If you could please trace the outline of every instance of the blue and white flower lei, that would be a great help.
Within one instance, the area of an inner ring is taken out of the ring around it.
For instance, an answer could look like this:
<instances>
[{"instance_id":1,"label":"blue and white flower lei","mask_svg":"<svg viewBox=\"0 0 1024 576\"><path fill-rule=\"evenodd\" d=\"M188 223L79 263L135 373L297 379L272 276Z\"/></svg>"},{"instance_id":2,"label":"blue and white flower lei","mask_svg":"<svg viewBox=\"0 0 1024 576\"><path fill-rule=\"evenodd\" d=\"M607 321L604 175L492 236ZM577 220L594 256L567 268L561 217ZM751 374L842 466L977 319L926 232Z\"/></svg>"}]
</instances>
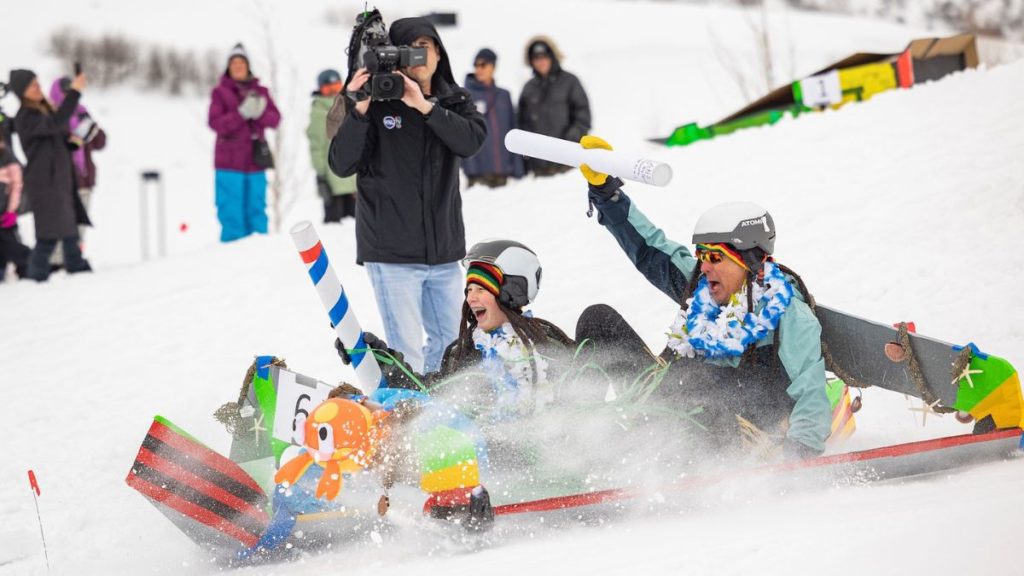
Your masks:
<instances>
[{"instance_id":1,"label":"blue and white flower lei","mask_svg":"<svg viewBox=\"0 0 1024 576\"><path fill-rule=\"evenodd\" d=\"M751 287L755 313L747 311L746 294L747 286L732 296L727 304L720 306L712 299L706 278L702 277L697 286L694 296L687 300L688 310L680 310L675 321L670 329L668 346L681 356L687 357L724 358L741 356L749 345L763 338L778 327L778 323L790 304L793 296L793 289L777 266L769 261L764 264L764 288L757 282Z\"/></svg>"},{"instance_id":2,"label":"blue and white flower lei","mask_svg":"<svg viewBox=\"0 0 1024 576\"><path fill-rule=\"evenodd\" d=\"M487 375L496 393L497 399L496 413L506 415L524 410L529 410L538 399L534 397L536 386L546 382L547 362L541 355L537 354L532 358L537 370L537 381L533 382L533 373L530 350L515 332L510 323L504 325L490 332L486 332L478 327L474 329L473 338L475 347L481 354L481 368Z\"/></svg>"}]
</instances>

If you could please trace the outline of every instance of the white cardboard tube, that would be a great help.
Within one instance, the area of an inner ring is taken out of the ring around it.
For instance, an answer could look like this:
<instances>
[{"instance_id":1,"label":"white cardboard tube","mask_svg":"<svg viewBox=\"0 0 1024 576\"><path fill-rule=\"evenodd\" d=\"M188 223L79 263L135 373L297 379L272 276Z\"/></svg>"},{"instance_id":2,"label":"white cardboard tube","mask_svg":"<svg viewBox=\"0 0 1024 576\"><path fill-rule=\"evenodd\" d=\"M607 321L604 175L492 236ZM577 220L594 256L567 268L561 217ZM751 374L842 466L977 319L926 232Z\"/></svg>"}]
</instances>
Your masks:
<instances>
[{"instance_id":1,"label":"white cardboard tube","mask_svg":"<svg viewBox=\"0 0 1024 576\"><path fill-rule=\"evenodd\" d=\"M665 186L669 184L673 176L671 167L667 164L617 151L598 149L585 149L578 143L542 135L514 128L505 136L505 146L510 152L530 157L575 167L586 164L596 171L629 180L657 186Z\"/></svg>"}]
</instances>

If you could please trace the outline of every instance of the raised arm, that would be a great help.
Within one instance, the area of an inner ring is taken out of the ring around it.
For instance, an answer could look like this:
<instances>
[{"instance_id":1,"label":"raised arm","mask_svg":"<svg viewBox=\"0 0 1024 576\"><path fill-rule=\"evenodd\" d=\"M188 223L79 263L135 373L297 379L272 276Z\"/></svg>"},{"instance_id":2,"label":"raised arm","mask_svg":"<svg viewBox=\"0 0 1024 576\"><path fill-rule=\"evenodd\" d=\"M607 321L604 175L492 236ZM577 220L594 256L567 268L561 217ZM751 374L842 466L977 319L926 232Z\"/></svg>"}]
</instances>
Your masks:
<instances>
[{"instance_id":1,"label":"raised arm","mask_svg":"<svg viewBox=\"0 0 1024 576\"><path fill-rule=\"evenodd\" d=\"M668 239L662 230L654 225L636 207L631 200L621 189L622 182L616 178L608 178L604 186L590 186L590 199L598 213L598 222L608 229L631 261L650 283L677 302L683 302L692 278L697 271L697 261L686 246Z\"/></svg>"}]
</instances>

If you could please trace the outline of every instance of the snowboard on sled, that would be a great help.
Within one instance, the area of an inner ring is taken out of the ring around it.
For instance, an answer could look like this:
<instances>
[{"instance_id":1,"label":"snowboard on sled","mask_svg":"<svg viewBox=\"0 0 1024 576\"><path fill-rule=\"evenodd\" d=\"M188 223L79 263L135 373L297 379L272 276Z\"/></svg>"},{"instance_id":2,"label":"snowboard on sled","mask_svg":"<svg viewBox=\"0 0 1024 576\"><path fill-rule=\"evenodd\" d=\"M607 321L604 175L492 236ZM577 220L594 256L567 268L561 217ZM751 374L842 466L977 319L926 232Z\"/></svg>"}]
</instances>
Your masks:
<instances>
[{"instance_id":1,"label":"snowboard on sled","mask_svg":"<svg viewBox=\"0 0 1024 576\"><path fill-rule=\"evenodd\" d=\"M1024 422L1024 400L1018 375L1014 367L1005 359L983 352L973 343L955 345L915 333L913 323L901 323L894 326L863 319L822 305L817 305L817 315L821 324L827 368L853 387L875 386L922 399L930 409L939 412L957 412L958 419L963 422L975 421L975 432L1020 428Z\"/></svg>"}]
</instances>

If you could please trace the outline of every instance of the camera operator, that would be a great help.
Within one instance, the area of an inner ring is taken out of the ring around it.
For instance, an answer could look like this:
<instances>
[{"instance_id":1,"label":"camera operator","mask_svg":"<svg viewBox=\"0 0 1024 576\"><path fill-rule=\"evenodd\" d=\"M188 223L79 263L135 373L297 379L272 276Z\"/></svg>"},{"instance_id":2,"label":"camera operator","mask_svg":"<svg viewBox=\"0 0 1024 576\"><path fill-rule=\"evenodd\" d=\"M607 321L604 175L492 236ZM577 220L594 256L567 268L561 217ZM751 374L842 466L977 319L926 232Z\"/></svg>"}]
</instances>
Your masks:
<instances>
[{"instance_id":1,"label":"camera operator","mask_svg":"<svg viewBox=\"0 0 1024 576\"><path fill-rule=\"evenodd\" d=\"M400 100L370 100L364 96L371 75L362 67L353 74L343 95L338 96L328 118L328 135L333 135L329 153L330 168L341 177L357 174L357 262L367 267L389 341L417 371L432 372L438 370L443 349L457 337L463 294L463 278L458 262L465 256L465 238L459 182L459 159L476 154L486 136L486 123L467 92L455 83L446 51L434 26L425 18L405 18L394 22L388 35L393 45L426 49L426 65L401 68L404 91ZM423 331L427 332L427 343L423 346Z\"/></svg>"}]
</instances>

